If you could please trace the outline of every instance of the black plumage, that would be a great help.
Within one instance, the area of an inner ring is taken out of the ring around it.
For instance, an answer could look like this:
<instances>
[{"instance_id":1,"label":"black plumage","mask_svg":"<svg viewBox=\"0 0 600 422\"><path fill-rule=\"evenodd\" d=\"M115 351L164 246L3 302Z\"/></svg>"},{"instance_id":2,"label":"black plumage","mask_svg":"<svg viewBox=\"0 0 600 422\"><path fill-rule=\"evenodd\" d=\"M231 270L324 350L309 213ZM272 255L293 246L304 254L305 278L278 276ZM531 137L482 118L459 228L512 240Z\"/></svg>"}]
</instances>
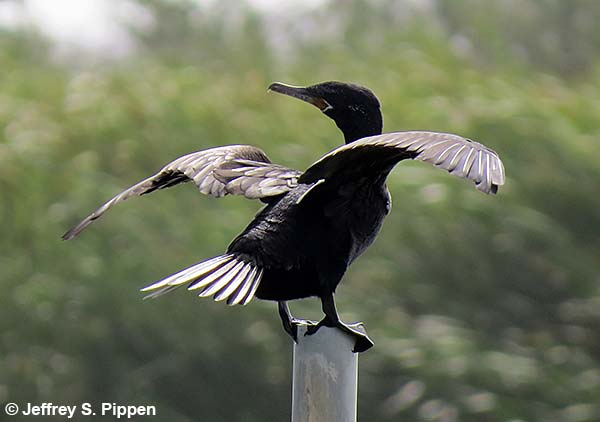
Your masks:
<instances>
[{"instance_id":1,"label":"black plumage","mask_svg":"<svg viewBox=\"0 0 600 422\"><path fill-rule=\"evenodd\" d=\"M334 304L334 293L347 268L374 240L391 206L390 196L385 183L388 173L402 159L414 159L430 163L460 177L472 180L478 189L486 193L495 193L505 180L503 165L496 153L481 144L452 134L416 131L381 134L383 122L379 101L371 91L360 86L338 82L326 82L303 88L274 83L268 89L312 103L336 123L344 135L346 144L334 150L302 172L271 163L264 152L254 146L236 145L213 148L186 155L168 164L156 174L117 195L64 235L63 239L71 239L118 202L183 182L193 181L202 193L218 197L232 194L260 200L267 203L243 232L232 241L225 254L199 263L144 288L149 297L155 297L185 284L203 297L212 296L217 300L226 300L228 304L246 304L254 297L278 302L284 328L295 340L299 321L291 316L286 301L314 296L321 298L325 318L309 327L308 332L313 333L323 326L335 326L356 337L355 352L365 351L373 345L365 333L340 321Z\"/></svg>"}]
</instances>

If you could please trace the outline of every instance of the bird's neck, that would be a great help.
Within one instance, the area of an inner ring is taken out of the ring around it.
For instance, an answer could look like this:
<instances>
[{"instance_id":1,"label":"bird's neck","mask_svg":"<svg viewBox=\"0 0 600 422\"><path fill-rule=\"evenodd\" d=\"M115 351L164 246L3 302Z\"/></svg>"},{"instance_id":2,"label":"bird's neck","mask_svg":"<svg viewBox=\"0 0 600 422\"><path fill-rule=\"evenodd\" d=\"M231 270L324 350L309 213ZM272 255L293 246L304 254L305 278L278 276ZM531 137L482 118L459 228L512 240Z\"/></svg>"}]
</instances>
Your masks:
<instances>
[{"instance_id":1,"label":"bird's neck","mask_svg":"<svg viewBox=\"0 0 600 422\"><path fill-rule=\"evenodd\" d=\"M383 125L382 117L380 116L374 116L367 120L357 121L347 121L342 125L338 124L338 126L344 134L345 142L347 144L351 143L359 139L371 136L379 135L382 133Z\"/></svg>"}]
</instances>

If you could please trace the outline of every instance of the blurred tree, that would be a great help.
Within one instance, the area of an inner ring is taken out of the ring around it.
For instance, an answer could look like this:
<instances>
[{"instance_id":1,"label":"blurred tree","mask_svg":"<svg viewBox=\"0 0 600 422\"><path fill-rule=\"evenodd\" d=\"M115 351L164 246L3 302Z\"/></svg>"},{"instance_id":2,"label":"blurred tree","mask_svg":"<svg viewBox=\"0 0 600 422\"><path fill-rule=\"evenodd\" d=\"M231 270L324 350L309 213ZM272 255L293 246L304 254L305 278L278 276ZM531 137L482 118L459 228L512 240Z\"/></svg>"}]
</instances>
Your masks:
<instances>
[{"instance_id":1,"label":"blurred tree","mask_svg":"<svg viewBox=\"0 0 600 422\"><path fill-rule=\"evenodd\" d=\"M566 1L556 0L497 1L483 2L476 0L463 0L453 1L435 0L434 4L438 15L457 46L467 49L466 53L472 53L476 58L495 66L500 66L510 63L521 66L523 62L531 64L538 68L547 69L559 72L566 76L581 75L595 65L600 48L600 37L595 28L600 15L600 3L583 0Z\"/></svg>"},{"instance_id":2,"label":"blurred tree","mask_svg":"<svg viewBox=\"0 0 600 422\"><path fill-rule=\"evenodd\" d=\"M308 106L264 94L272 79L301 84L328 79L352 80L372 87L382 100L387 130L426 129L455 132L484 141L501 153L510 180L494 199L443 173L415 163L402 163L388 180L395 204L377 243L351 268L338 293L343 319L364 319L377 345L361 358L360 421L595 421L600 419L600 289L599 143L600 81L597 38L583 22L598 13L594 4L582 1L472 2L329 2L316 9L264 16L236 2L206 4L154 0L139 2L152 13L154 24L139 34L138 54L117 65L76 69L49 58L49 43L29 31L0 33L0 215L0 284L6 293L0 297L0 401L71 403L112 401L156 405L161 419L226 421L281 420L288 416L290 348L271 303L256 302L245 308L231 308L182 293L143 303L137 289L156 279L223 250L231 238L243 228L260 205L240 198L212 199L198 196L190 186L161 192L124 204L73 243L60 243L59 234L107 198L180 154L221 144L246 143L262 146L276 162L302 169L343 140L333 125ZM306 301L293 305L297 314L310 316L319 305ZM543 32L570 39L542 49ZM519 61L513 51L526 51L527 61Z\"/></svg>"}]
</instances>

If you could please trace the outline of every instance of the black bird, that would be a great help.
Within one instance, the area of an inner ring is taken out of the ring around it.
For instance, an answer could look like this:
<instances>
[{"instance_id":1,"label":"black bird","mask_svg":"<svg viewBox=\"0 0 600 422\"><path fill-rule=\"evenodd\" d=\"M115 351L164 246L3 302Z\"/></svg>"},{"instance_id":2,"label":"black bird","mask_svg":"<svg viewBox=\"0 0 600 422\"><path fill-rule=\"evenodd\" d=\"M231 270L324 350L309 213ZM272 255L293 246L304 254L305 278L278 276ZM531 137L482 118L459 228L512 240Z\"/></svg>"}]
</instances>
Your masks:
<instances>
[{"instance_id":1,"label":"black bird","mask_svg":"<svg viewBox=\"0 0 600 422\"><path fill-rule=\"evenodd\" d=\"M232 241L225 254L196 264L142 289L155 297L185 284L202 297L213 296L216 301L226 300L229 305L249 303L253 297L278 302L280 315L285 329L296 341L298 320L292 318L286 301L314 296L320 297L325 318L308 327L308 335L316 332L321 326L338 327L356 338L354 352L363 352L374 345L366 334L340 321L334 302L334 293L347 268L374 240L391 206L390 195L385 183L388 174L399 161L409 159L424 161L460 177L472 180L480 191L495 194L505 180L503 164L495 152L481 144L453 134L417 131L382 134L383 120L378 99L369 89L348 83L327 82L305 87L296 87L274 82L268 90L297 98L315 106L334 121L343 133L346 144L331 151L303 172L272 163L261 149L246 145L223 146L188 154L168 164L157 173L115 196L63 236L65 240L73 238L113 206L131 197L145 194L192 180L202 193L218 197L232 194L260 200L266 204L243 232Z\"/></svg>"}]
</instances>

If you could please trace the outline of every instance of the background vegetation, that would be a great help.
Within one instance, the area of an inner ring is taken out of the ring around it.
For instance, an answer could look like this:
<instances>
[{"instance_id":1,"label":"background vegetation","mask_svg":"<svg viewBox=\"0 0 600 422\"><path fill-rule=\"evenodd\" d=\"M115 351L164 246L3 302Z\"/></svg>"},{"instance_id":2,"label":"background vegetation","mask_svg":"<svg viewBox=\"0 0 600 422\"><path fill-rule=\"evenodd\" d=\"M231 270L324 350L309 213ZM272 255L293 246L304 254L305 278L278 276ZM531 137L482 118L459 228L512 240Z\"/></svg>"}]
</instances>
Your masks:
<instances>
[{"instance_id":1,"label":"background vegetation","mask_svg":"<svg viewBox=\"0 0 600 422\"><path fill-rule=\"evenodd\" d=\"M200 5L192 1L139 1L152 18L151 26L132 28L137 49L123 60L56 60L51 45L31 27L0 31L0 313L0 402L72 404L110 402L157 405L160 421L254 421L289 420L291 343L280 327L274 304L256 301L244 308L231 308L181 292L153 301L142 301L138 289L189 264L220 253L261 206L239 198L215 200L199 195L188 185L122 204L73 242L63 243L59 236L102 202L181 154L218 145L244 143L261 146L275 162L301 169L343 141L333 123L305 104L264 92L270 81L309 84L330 79L354 81L371 87L382 100L387 131L417 129L455 132L481 141L498 151L505 163L509 181L496 198L482 195L469 184L418 163L402 163L388 179L395 206L376 244L351 268L337 293L343 319L365 321L377 347L361 356L359 415L361 421L600 421L600 124L600 34L600 2L558 0L378 2L332 0L302 12L259 13L247 4L229 1ZM312 299L292 305L294 313L318 319L319 305Z\"/></svg>"}]
</instances>

